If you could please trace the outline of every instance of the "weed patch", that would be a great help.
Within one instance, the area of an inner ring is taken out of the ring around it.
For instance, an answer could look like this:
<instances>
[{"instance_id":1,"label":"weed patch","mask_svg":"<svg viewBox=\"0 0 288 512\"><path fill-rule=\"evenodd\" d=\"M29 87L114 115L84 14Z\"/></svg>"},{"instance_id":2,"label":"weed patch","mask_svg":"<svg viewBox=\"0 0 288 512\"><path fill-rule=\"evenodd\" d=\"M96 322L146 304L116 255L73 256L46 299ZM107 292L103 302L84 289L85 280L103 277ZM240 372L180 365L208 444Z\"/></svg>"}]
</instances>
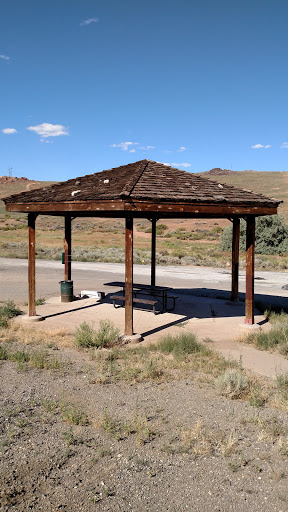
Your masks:
<instances>
[{"instance_id":1,"label":"weed patch","mask_svg":"<svg viewBox=\"0 0 288 512\"><path fill-rule=\"evenodd\" d=\"M91 325L86 322L81 323L79 327L76 329L74 338L76 345L80 348L85 348L94 347L98 348L103 347L110 347L114 345L118 342L119 336L119 331L110 320L100 320L100 326L98 330L95 330Z\"/></svg>"},{"instance_id":2,"label":"weed patch","mask_svg":"<svg viewBox=\"0 0 288 512\"><path fill-rule=\"evenodd\" d=\"M79 410L76 406L62 402L60 405L60 416L62 420L63 421L70 424L77 425L85 426L89 424L89 420L87 414L81 410Z\"/></svg>"},{"instance_id":3,"label":"weed patch","mask_svg":"<svg viewBox=\"0 0 288 512\"><path fill-rule=\"evenodd\" d=\"M0 345L0 359L5 360L9 360L17 363L20 369L24 369L29 366L38 369L56 370L61 371L66 367L66 363L60 361L56 358L51 358L47 352L42 350L38 351L36 350L32 351L20 350L7 350L5 346Z\"/></svg>"},{"instance_id":4,"label":"weed patch","mask_svg":"<svg viewBox=\"0 0 288 512\"><path fill-rule=\"evenodd\" d=\"M139 415L138 411L132 419L132 420L123 422L117 418L113 418L106 410L102 420L101 426L103 430L111 435L118 441L126 439L131 435L133 435L138 443L142 445L152 441L156 435L155 431L152 429L146 416Z\"/></svg>"},{"instance_id":5,"label":"weed patch","mask_svg":"<svg viewBox=\"0 0 288 512\"><path fill-rule=\"evenodd\" d=\"M269 351L277 349L282 355L287 356L288 354L288 314L283 311L279 313L270 310L265 312L266 317L272 325L272 328L267 332L261 332L249 335L245 340L249 343L253 343L258 349L265 350Z\"/></svg>"},{"instance_id":6,"label":"weed patch","mask_svg":"<svg viewBox=\"0 0 288 512\"><path fill-rule=\"evenodd\" d=\"M151 345L149 350L156 350L161 352L165 354L172 354L174 358L178 360L183 359L188 355L196 353L200 353L208 355L211 353L208 349L198 342L196 337L194 333L187 333L185 332L175 336L169 334L161 338L156 345Z\"/></svg>"},{"instance_id":7,"label":"weed patch","mask_svg":"<svg viewBox=\"0 0 288 512\"><path fill-rule=\"evenodd\" d=\"M7 328L9 320L14 317L22 314L22 311L16 306L15 305L13 301L9 301L5 303L3 304L5 305L0 306L0 328Z\"/></svg>"}]
</instances>

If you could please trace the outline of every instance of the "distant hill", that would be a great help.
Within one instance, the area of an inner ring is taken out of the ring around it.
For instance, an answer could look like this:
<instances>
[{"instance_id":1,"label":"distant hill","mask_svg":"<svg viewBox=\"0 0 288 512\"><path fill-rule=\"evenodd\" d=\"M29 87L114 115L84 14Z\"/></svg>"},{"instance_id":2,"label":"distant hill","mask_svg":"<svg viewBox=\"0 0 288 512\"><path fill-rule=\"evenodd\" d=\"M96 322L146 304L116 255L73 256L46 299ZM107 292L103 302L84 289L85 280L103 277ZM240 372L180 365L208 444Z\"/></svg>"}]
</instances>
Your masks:
<instances>
[{"instance_id":1,"label":"distant hill","mask_svg":"<svg viewBox=\"0 0 288 512\"><path fill-rule=\"evenodd\" d=\"M26 177L22 177L18 178L19 177L0 176L0 214L5 213L5 205L3 201L1 201L2 198L25 191L39 188L55 183L51 181L40 181L30 180Z\"/></svg>"},{"instance_id":2,"label":"distant hill","mask_svg":"<svg viewBox=\"0 0 288 512\"><path fill-rule=\"evenodd\" d=\"M288 172L266 171L268 172L248 170L240 171L232 171L225 169L215 168L208 171L196 174L204 178L214 180L220 183L224 183L238 187L247 189L284 201L284 203L279 206L279 213L281 213L288 217Z\"/></svg>"}]
</instances>

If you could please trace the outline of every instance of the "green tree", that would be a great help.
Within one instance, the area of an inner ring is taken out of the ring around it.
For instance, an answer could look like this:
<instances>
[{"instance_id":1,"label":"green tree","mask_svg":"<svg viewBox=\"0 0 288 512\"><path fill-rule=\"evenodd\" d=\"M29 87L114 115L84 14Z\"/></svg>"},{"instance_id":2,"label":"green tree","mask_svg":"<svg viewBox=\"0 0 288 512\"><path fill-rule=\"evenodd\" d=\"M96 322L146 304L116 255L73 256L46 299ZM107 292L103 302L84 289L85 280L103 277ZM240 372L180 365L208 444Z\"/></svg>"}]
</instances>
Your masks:
<instances>
[{"instance_id":1,"label":"green tree","mask_svg":"<svg viewBox=\"0 0 288 512\"><path fill-rule=\"evenodd\" d=\"M283 254L288 252L288 227L283 216L279 215L271 215L256 218L256 225L255 236L256 240L255 247L255 252L258 254L275 255ZM222 240L222 251L232 251L232 225L223 231ZM246 222L241 218L240 225L240 239L239 244L241 252L245 251L246 245Z\"/></svg>"}]
</instances>

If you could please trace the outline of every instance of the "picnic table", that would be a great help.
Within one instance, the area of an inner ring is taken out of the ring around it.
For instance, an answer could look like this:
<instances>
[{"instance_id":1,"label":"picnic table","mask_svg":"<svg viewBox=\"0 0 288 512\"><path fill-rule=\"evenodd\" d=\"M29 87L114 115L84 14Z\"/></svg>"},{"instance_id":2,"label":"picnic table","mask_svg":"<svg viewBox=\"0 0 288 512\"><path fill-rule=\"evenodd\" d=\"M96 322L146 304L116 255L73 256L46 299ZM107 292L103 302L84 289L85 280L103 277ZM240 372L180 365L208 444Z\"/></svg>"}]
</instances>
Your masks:
<instances>
[{"instance_id":1,"label":"picnic table","mask_svg":"<svg viewBox=\"0 0 288 512\"><path fill-rule=\"evenodd\" d=\"M174 310L177 297L173 295L168 295L168 292L172 290L172 287L160 286L153 286L145 284L137 283L133 283L133 302L145 304L154 306L153 307L154 314L156 314L156 306L158 302L161 306L161 312L169 312ZM122 295L112 295L111 297L113 300L114 307L116 307L116 301L117 299L125 303L125 282L117 281L112 281L114 282L104 283L105 286L117 287L122 289ZM138 297L138 295L154 297L155 300L149 300ZM168 300L172 300L172 308L168 308Z\"/></svg>"}]
</instances>

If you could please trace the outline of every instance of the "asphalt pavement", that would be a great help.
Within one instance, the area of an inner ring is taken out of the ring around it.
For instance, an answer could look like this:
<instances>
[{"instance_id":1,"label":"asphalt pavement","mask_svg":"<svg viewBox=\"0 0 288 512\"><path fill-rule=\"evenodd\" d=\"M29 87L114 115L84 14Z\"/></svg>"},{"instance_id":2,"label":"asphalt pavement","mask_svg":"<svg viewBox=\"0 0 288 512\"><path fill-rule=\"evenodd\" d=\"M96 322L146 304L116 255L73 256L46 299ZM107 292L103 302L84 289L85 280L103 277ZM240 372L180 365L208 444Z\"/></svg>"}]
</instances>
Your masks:
<instances>
[{"instance_id":1,"label":"asphalt pavement","mask_svg":"<svg viewBox=\"0 0 288 512\"><path fill-rule=\"evenodd\" d=\"M157 266L156 273L156 284L164 286L170 286L179 293L206 296L210 296L228 298L231 287L231 269L215 268L195 266ZM125 264L92 262L82 262L74 261L72 265L72 278L74 285L74 293L78 294L82 290L93 290L106 291L105 282L125 279ZM18 303L27 301L28 286L27 273L27 260L21 259L0 258L0 292L2 301L11 299ZM288 272L255 271L255 289L256 299L281 304L288 307L288 290L282 289L288 282ZM36 296L47 298L59 295L60 291L59 282L64 279L64 266L60 261L42 260L36 260ZM149 284L150 274L150 265L134 265L134 281ZM245 271L240 270L239 283L240 299L244 300L245 286Z\"/></svg>"}]
</instances>

